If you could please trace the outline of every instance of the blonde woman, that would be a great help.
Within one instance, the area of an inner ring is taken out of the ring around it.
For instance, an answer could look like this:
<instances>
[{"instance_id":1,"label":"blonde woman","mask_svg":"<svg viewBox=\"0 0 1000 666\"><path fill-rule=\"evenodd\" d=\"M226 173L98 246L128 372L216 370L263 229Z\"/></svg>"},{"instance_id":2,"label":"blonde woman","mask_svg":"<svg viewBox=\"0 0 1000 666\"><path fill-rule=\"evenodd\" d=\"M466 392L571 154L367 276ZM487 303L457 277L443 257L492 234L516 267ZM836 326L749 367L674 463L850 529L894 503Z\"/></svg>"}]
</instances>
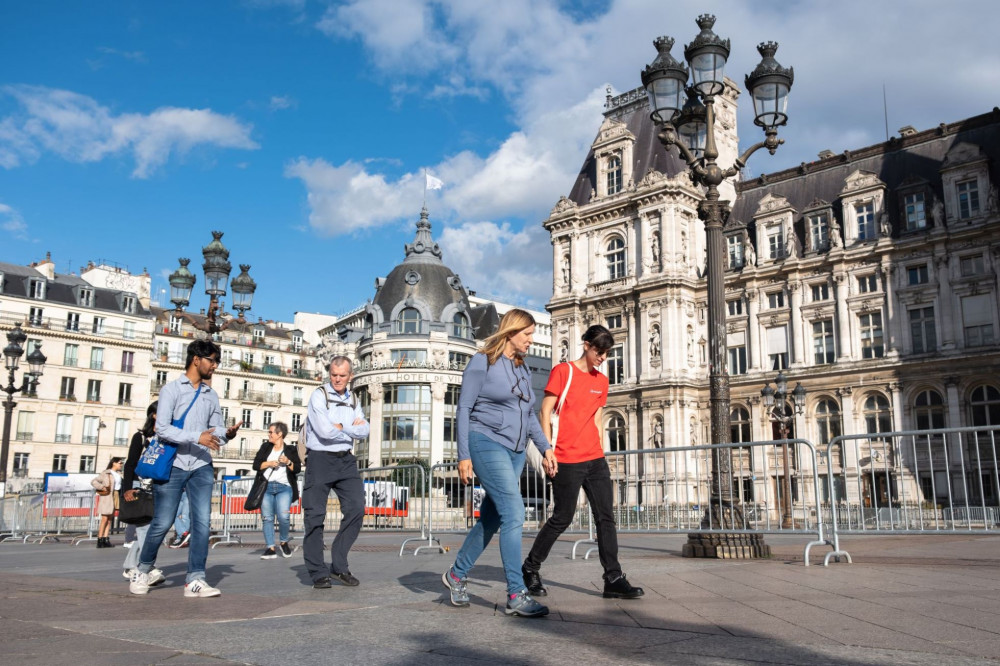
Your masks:
<instances>
[{"instance_id":1,"label":"blonde woman","mask_svg":"<svg viewBox=\"0 0 1000 666\"><path fill-rule=\"evenodd\" d=\"M530 372L523 360L531 345L536 323L530 313L515 308L504 315L497 331L485 341L482 350L473 356L464 371L457 415L459 475L463 485L471 482L473 471L485 491L479 519L468 535L456 558L454 565L443 575L443 582L448 588L453 606L468 606L467 575L494 535L500 532L500 551L507 583L506 615L533 617L548 615L548 609L530 597L524 586L520 570L524 507L518 483L525 462L528 437L543 455L546 474L553 475L557 468L556 460L533 409L534 400Z\"/></svg>"}]
</instances>

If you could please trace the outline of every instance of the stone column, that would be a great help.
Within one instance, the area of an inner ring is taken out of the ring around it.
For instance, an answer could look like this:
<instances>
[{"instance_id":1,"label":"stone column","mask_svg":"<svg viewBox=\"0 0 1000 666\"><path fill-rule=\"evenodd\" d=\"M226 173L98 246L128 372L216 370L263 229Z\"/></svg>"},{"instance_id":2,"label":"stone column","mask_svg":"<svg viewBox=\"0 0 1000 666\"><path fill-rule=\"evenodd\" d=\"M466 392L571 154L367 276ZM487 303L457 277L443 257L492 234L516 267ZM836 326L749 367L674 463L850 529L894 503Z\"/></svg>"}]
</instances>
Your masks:
<instances>
[{"instance_id":1,"label":"stone column","mask_svg":"<svg viewBox=\"0 0 1000 666\"><path fill-rule=\"evenodd\" d=\"M758 372L763 370L761 334L761 325L758 319L760 306L759 295L759 290L755 288L748 290L748 317L749 347L747 351L748 355L748 370L751 372Z\"/></svg>"},{"instance_id":2,"label":"stone column","mask_svg":"<svg viewBox=\"0 0 1000 666\"><path fill-rule=\"evenodd\" d=\"M836 344L838 360L849 360L852 356L851 352L853 347L850 331L849 311L847 305L847 300L849 293L848 277L845 273L834 273L838 339Z\"/></svg>"},{"instance_id":3,"label":"stone column","mask_svg":"<svg viewBox=\"0 0 1000 666\"><path fill-rule=\"evenodd\" d=\"M444 425L444 401L447 385L442 379L431 382L431 394L432 398L431 413L431 441L430 460L432 465L443 462L444 443L443 439Z\"/></svg>"},{"instance_id":4,"label":"stone column","mask_svg":"<svg viewBox=\"0 0 1000 666\"><path fill-rule=\"evenodd\" d=\"M805 364L803 333L803 327L801 306L802 302L802 292L801 285L797 280L788 284L790 295L791 344L792 348L789 352L789 362L791 368Z\"/></svg>"},{"instance_id":5,"label":"stone column","mask_svg":"<svg viewBox=\"0 0 1000 666\"><path fill-rule=\"evenodd\" d=\"M956 348L957 331L961 330L961 325L956 322L955 299L950 283L950 277L948 267L948 255L943 255L935 258L936 275L938 282L938 297L937 301L940 306L941 313L936 319L940 326L940 347L943 351Z\"/></svg>"},{"instance_id":6,"label":"stone column","mask_svg":"<svg viewBox=\"0 0 1000 666\"><path fill-rule=\"evenodd\" d=\"M381 380L375 380L369 384L370 406L370 428L368 454L369 467L381 467L382 453L382 438L383 432L382 428L384 407L383 385Z\"/></svg>"}]
</instances>

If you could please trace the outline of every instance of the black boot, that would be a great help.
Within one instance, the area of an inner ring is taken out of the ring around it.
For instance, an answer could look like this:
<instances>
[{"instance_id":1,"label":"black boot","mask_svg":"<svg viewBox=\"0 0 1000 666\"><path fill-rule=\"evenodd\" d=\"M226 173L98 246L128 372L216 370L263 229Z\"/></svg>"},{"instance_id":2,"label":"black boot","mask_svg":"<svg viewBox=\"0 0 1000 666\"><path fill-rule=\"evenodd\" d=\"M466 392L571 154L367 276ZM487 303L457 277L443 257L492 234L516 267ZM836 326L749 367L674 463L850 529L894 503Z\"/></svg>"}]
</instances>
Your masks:
<instances>
[{"instance_id":1,"label":"black boot","mask_svg":"<svg viewBox=\"0 0 1000 666\"><path fill-rule=\"evenodd\" d=\"M525 563L522 567L523 580L530 596L534 597L541 596L547 596L547 590L543 585L538 571L529 569Z\"/></svg>"},{"instance_id":2,"label":"black boot","mask_svg":"<svg viewBox=\"0 0 1000 666\"><path fill-rule=\"evenodd\" d=\"M98 537L97 544L97 548L104 548L106 547L104 543L104 537Z\"/></svg>"},{"instance_id":3,"label":"black boot","mask_svg":"<svg viewBox=\"0 0 1000 666\"><path fill-rule=\"evenodd\" d=\"M605 580L603 595L604 598L626 599L634 599L644 595L644 589L632 586L626 579L625 575L622 574L612 579Z\"/></svg>"}]
</instances>

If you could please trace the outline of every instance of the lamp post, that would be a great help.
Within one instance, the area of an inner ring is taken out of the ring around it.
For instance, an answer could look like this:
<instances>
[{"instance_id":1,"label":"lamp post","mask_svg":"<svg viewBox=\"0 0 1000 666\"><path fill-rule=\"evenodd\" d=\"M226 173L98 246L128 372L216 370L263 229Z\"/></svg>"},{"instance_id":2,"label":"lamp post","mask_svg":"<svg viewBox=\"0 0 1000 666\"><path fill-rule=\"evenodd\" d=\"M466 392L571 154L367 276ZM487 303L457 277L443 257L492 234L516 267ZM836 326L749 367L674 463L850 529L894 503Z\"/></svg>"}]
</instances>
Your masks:
<instances>
[{"instance_id":1,"label":"lamp post","mask_svg":"<svg viewBox=\"0 0 1000 666\"><path fill-rule=\"evenodd\" d=\"M779 372L775 380L776 388L772 388L767 382L761 392L766 413L772 421L778 423L781 440L786 440L790 431L790 425L794 417L790 409L790 405L794 405L794 414L802 415L805 402L806 390L801 383L797 383L795 389L790 393L791 403L787 387L787 379L783 372ZM788 442L784 441L782 445L783 488L782 507L782 517L781 528L786 529L793 528L792 511L792 493L790 460Z\"/></svg>"},{"instance_id":2,"label":"lamp post","mask_svg":"<svg viewBox=\"0 0 1000 666\"><path fill-rule=\"evenodd\" d=\"M94 470L95 474L98 470L99 460L99 454L100 440L101 430L107 427L106 423L100 420L98 426L98 431L96 436L96 440L94 462Z\"/></svg>"},{"instance_id":3,"label":"lamp post","mask_svg":"<svg viewBox=\"0 0 1000 666\"><path fill-rule=\"evenodd\" d=\"M0 446L0 493L6 493L7 468L11 425L13 410L17 403L13 402L13 395L18 392L28 396L36 392L38 379L42 374L42 369L47 359L40 350L40 343L36 343L35 347L26 357L30 370L23 375L21 387L15 385L15 374L18 369L21 357L24 353L23 346L28 338L18 323L7 335L8 344L3 350L4 360L8 373L7 387L0 386L0 388L7 396L3 403L4 415L2 442Z\"/></svg>"},{"instance_id":4,"label":"lamp post","mask_svg":"<svg viewBox=\"0 0 1000 666\"><path fill-rule=\"evenodd\" d=\"M220 242L224 232L212 231L213 240L202 249L204 260L203 268L206 286L205 292L210 298L206 321L203 325L197 322L193 323L196 328L212 335L228 327L231 322L226 322L220 326L217 322L217 317L220 306L220 298L225 296L232 267L228 260L229 250ZM189 305L192 290L196 282L196 277L188 268L190 258L179 258L180 267L168 279L171 289L171 301L175 306L177 313L181 312ZM250 308L257 283L248 275L250 265L240 264L241 273L230 282L233 294L232 306L239 314L235 321L243 324L247 323L243 313Z\"/></svg>"},{"instance_id":5,"label":"lamp post","mask_svg":"<svg viewBox=\"0 0 1000 666\"><path fill-rule=\"evenodd\" d=\"M651 118L659 129L658 138L667 149L675 146L690 169L693 181L706 187L705 197L699 204L699 218L705 223L707 250L708 333L710 372L711 439L714 444L730 444L730 391L727 371L726 322L724 287L724 248L723 227L729 216L729 202L720 200L719 184L738 174L752 154L763 147L773 154L783 141L777 138L777 128L786 123L787 96L793 81L793 71L778 64L773 57L778 47L776 42L761 43L757 48L763 59L744 80L753 100L756 124L764 130L765 140L748 148L728 169L719 165L715 133L715 98L725 90L723 70L730 52L730 42L712 32L715 16L704 14L696 19L701 31L685 49L686 66L669 54L675 40L661 36L653 42L659 54L641 73L651 109ZM715 449L712 458L711 504L703 520L703 527L734 528L744 523L733 504L731 477L731 453L724 449ZM688 556L720 556L717 546L747 546L765 548L758 535L754 543L732 538L726 542L691 534L683 553ZM745 550L739 556L756 556Z\"/></svg>"}]
</instances>

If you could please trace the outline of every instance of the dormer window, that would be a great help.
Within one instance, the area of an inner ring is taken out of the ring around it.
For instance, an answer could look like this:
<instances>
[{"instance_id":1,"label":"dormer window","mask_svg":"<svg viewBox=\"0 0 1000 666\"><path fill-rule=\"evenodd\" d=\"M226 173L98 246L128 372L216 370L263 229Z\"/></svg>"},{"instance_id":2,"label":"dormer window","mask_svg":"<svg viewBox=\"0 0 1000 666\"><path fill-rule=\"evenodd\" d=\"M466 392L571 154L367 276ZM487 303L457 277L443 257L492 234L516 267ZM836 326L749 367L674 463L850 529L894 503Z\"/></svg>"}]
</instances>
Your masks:
<instances>
[{"instance_id":1,"label":"dormer window","mask_svg":"<svg viewBox=\"0 0 1000 666\"><path fill-rule=\"evenodd\" d=\"M181 331L181 318L174 315L170 315L169 324L169 332L172 334L179 335Z\"/></svg>"},{"instance_id":2,"label":"dormer window","mask_svg":"<svg viewBox=\"0 0 1000 666\"><path fill-rule=\"evenodd\" d=\"M980 214L980 209L978 183L976 179L972 179L956 183L956 190L958 201L958 207L959 219L968 219Z\"/></svg>"},{"instance_id":3,"label":"dormer window","mask_svg":"<svg viewBox=\"0 0 1000 666\"><path fill-rule=\"evenodd\" d=\"M262 327L255 327L252 333L254 342L257 343L263 342L265 335L265 329Z\"/></svg>"},{"instance_id":4,"label":"dormer window","mask_svg":"<svg viewBox=\"0 0 1000 666\"><path fill-rule=\"evenodd\" d=\"M868 201L855 204L856 236L858 241L874 240L876 236L874 206L874 202Z\"/></svg>"},{"instance_id":5,"label":"dormer window","mask_svg":"<svg viewBox=\"0 0 1000 666\"><path fill-rule=\"evenodd\" d=\"M468 320L464 314L460 313L456 313L453 317L453 330L452 335L456 337L467 338L471 338L471 332L468 325Z\"/></svg>"},{"instance_id":6,"label":"dormer window","mask_svg":"<svg viewBox=\"0 0 1000 666\"><path fill-rule=\"evenodd\" d=\"M405 308L400 313L396 328L396 333L409 334L416 334L420 333L421 316L419 311L413 308Z\"/></svg>"},{"instance_id":7,"label":"dormer window","mask_svg":"<svg viewBox=\"0 0 1000 666\"><path fill-rule=\"evenodd\" d=\"M607 195L612 195L622 191L622 166L621 157L613 156L607 159L606 174Z\"/></svg>"},{"instance_id":8,"label":"dormer window","mask_svg":"<svg viewBox=\"0 0 1000 666\"><path fill-rule=\"evenodd\" d=\"M811 250L815 252L823 251L829 249L829 217L827 213L817 213L808 217L809 240Z\"/></svg>"},{"instance_id":9,"label":"dormer window","mask_svg":"<svg viewBox=\"0 0 1000 666\"><path fill-rule=\"evenodd\" d=\"M45 299L45 287L46 283L45 280L37 279L33 279L29 281L29 298L40 300Z\"/></svg>"},{"instance_id":10,"label":"dormer window","mask_svg":"<svg viewBox=\"0 0 1000 666\"><path fill-rule=\"evenodd\" d=\"M122 309L124 313L131 314L136 314L136 297L127 295L122 297Z\"/></svg>"},{"instance_id":11,"label":"dormer window","mask_svg":"<svg viewBox=\"0 0 1000 666\"><path fill-rule=\"evenodd\" d=\"M731 235L727 237L728 259L728 267L731 269L738 269L743 267L744 263L742 238L737 235Z\"/></svg>"},{"instance_id":12,"label":"dormer window","mask_svg":"<svg viewBox=\"0 0 1000 666\"><path fill-rule=\"evenodd\" d=\"M303 340L301 335L292 335L292 351L300 351L302 348L302 344Z\"/></svg>"},{"instance_id":13,"label":"dormer window","mask_svg":"<svg viewBox=\"0 0 1000 666\"><path fill-rule=\"evenodd\" d=\"M785 258L785 245L783 229L781 225L777 225L767 228L767 235L769 258L773 260L779 260Z\"/></svg>"},{"instance_id":14,"label":"dormer window","mask_svg":"<svg viewBox=\"0 0 1000 666\"><path fill-rule=\"evenodd\" d=\"M94 307L94 291L91 289L81 289L79 293L79 303L81 307Z\"/></svg>"},{"instance_id":15,"label":"dormer window","mask_svg":"<svg viewBox=\"0 0 1000 666\"><path fill-rule=\"evenodd\" d=\"M906 231L914 231L926 228L927 224L925 205L925 197L923 192L908 194L904 196L904 206Z\"/></svg>"}]
</instances>

